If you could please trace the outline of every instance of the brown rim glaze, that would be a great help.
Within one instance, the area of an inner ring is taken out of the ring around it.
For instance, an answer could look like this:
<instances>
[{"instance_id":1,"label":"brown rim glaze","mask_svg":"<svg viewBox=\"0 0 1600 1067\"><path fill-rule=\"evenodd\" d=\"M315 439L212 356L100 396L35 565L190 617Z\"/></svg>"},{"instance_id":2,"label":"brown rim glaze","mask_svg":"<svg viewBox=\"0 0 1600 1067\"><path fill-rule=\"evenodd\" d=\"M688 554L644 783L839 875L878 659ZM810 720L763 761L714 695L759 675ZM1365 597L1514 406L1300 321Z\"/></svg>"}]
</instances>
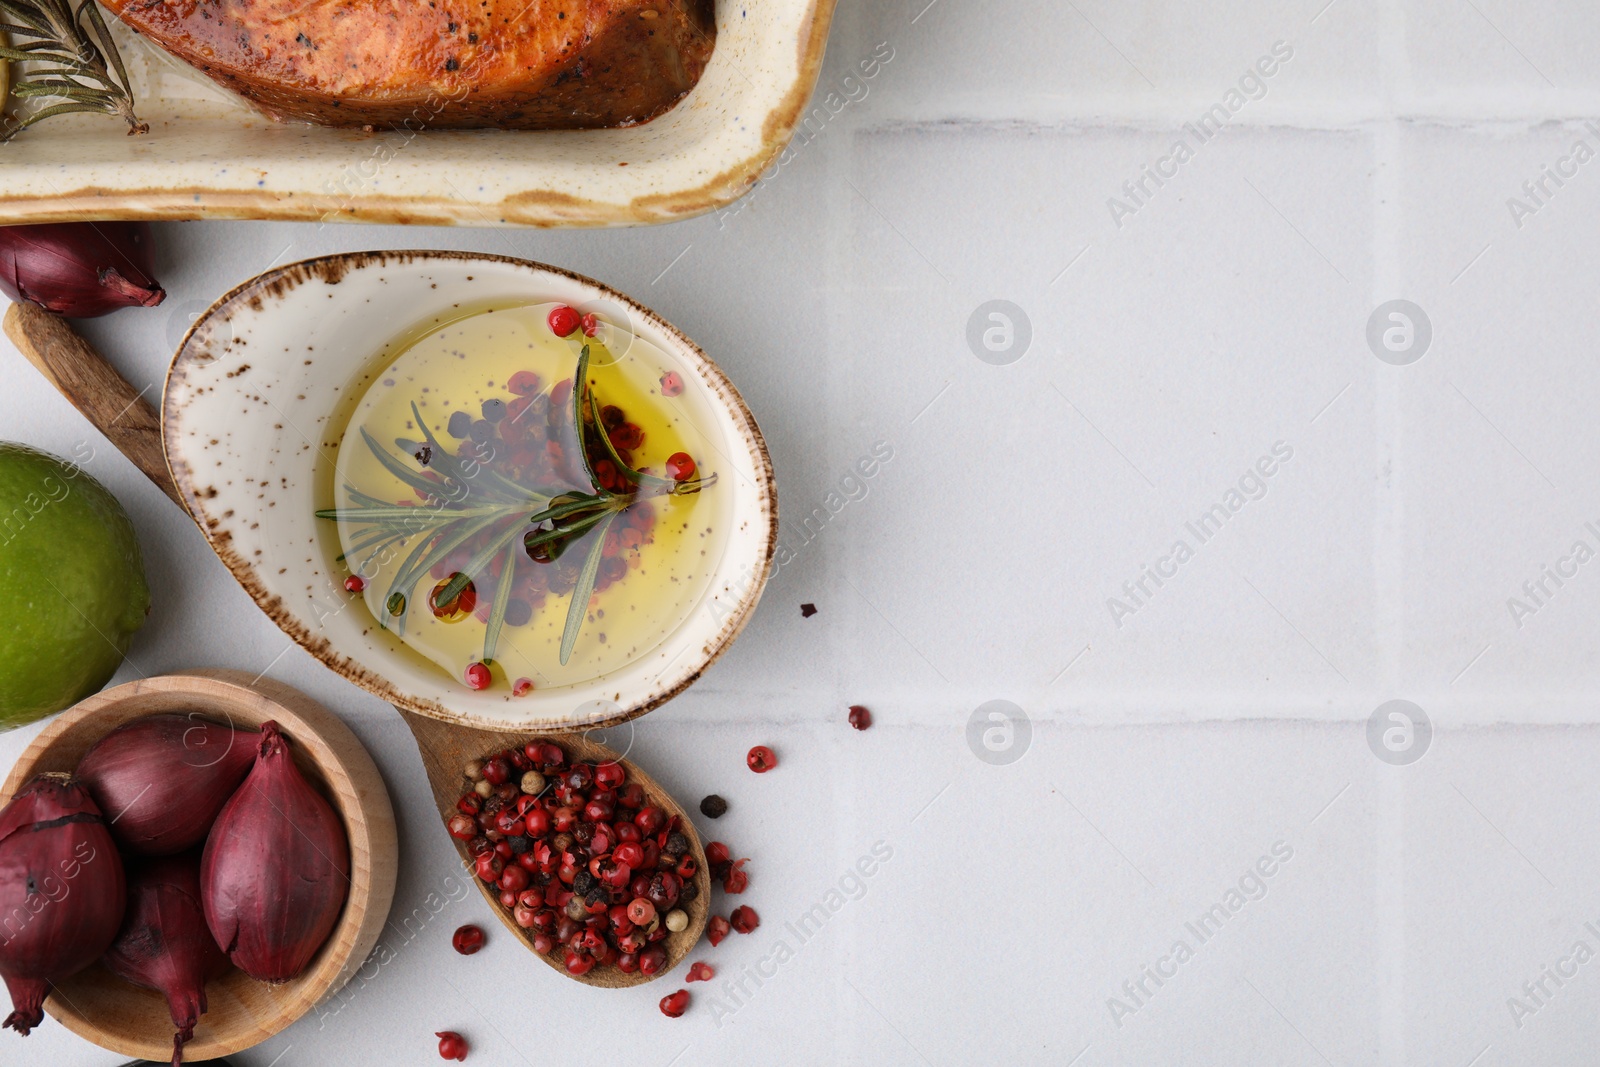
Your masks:
<instances>
[{"instance_id":1,"label":"brown rim glaze","mask_svg":"<svg viewBox=\"0 0 1600 1067\"><path fill-rule=\"evenodd\" d=\"M194 321L181 342L165 377L161 414L163 443L170 475L181 494L189 514L225 566L256 603L292 640L341 676L398 707L440 721L496 731L563 731L619 724L646 714L682 693L717 661L749 622L771 572L777 548L778 512L774 472L765 439L741 395L718 365L677 328L638 301L586 275L528 260L496 254L442 250L396 250L343 253L309 258L266 271L229 291ZM530 717L513 721L464 713L405 692L383 677L336 650L326 638L314 633L258 580L256 566L232 549L231 536L220 528L222 518L207 514L208 500L188 466L176 457L176 423L172 385L186 374L183 357L191 337L221 308L252 293L285 291L313 278L336 281L351 270L432 260L499 263L554 274L589 287L622 304L679 344L715 385L717 397L738 424L757 465L754 473L766 526L758 571L717 633L704 645L698 665L678 684L654 693L617 714L586 719Z\"/></svg>"}]
</instances>

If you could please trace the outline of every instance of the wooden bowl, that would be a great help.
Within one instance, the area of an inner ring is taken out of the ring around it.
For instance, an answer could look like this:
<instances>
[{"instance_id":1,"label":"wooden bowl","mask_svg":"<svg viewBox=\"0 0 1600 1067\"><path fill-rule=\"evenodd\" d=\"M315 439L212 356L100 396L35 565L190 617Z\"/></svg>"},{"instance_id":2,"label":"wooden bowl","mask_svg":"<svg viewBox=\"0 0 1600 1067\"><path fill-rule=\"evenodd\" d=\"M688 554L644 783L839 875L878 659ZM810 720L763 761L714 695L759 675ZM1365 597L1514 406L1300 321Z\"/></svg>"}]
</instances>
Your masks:
<instances>
[{"instance_id":1,"label":"wooden bowl","mask_svg":"<svg viewBox=\"0 0 1600 1067\"><path fill-rule=\"evenodd\" d=\"M206 987L209 1009L184 1048L185 1060L197 1062L238 1053L281 1031L340 989L375 947L390 908L397 876L397 837L391 802L374 762L354 734L333 714L290 687L240 671L198 670L125 684L88 698L54 720L23 753L0 789L0 802L8 801L35 773L73 770L89 747L112 730L132 720L158 713L189 712L251 728L275 719L291 740L298 765L339 811L350 841L351 888L341 919L329 939L300 978L273 987L234 970ZM58 985L44 1005L47 1012L79 1036L116 1053L162 1062L171 1059L174 1030L165 1000L158 992L133 987L97 964Z\"/></svg>"},{"instance_id":2,"label":"wooden bowl","mask_svg":"<svg viewBox=\"0 0 1600 1067\"><path fill-rule=\"evenodd\" d=\"M658 975L626 974L613 965L598 967L579 977L567 973L560 953L534 954L561 975L594 987L623 988L645 984L674 970L699 943L709 919L711 880L703 846L687 811L647 773L606 746L577 734L517 735L451 725L403 712L415 735L442 820L456 814L457 800L472 784L463 771L467 763L535 740L561 745L571 761L619 762L627 769L628 781L640 784L648 800L679 819L679 828L686 836L699 867L693 881L698 893L692 902L678 905L689 915L689 926L659 942L666 948L669 963ZM504 926L534 952L530 933L517 925L510 912L500 904L497 893L475 876L471 878ZM470 873L472 860L463 842L453 839Z\"/></svg>"}]
</instances>

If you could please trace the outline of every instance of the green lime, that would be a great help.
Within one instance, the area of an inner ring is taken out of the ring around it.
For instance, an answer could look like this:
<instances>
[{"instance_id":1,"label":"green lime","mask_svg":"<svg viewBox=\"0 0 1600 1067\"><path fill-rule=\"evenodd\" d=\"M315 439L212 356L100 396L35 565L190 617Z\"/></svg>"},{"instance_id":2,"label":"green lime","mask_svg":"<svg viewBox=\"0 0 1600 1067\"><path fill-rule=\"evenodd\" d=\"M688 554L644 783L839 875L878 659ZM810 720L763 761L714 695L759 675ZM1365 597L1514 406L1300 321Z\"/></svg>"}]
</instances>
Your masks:
<instances>
[{"instance_id":1,"label":"green lime","mask_svg":"<svg viewBox=\"0 0 1600 1067\"><path fill-rule=\"evenodd\" d=\"M26 446L0 442L0 729L12 728L60 711L104 686L117 669L135 632L142 626L151 602L134 529L117 499L78 466Z\"/></svg>"}]
</instances>

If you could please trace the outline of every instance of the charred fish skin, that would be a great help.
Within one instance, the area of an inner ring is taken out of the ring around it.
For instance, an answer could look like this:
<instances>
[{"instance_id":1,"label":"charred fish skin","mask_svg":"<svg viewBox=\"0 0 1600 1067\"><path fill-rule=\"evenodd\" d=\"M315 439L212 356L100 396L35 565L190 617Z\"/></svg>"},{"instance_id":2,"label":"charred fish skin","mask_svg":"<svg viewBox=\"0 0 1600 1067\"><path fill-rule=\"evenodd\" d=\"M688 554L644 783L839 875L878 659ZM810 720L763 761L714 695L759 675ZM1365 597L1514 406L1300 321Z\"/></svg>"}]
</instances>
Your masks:
<instances>
[{"instance_id":1,"label":"charred fish skin","mask_svg":"<svg viewBox=\"0 0 1600 1067\"><path fill-rule=\"evenodd\" d=\"M105 5L141 35L281 121L301 121L330 126L387 129L469 129L570 130L629 126L647 122L672 108L695 86L709 61L716 40L713 0L109 0Z\"/></svg>"}]
</instances>

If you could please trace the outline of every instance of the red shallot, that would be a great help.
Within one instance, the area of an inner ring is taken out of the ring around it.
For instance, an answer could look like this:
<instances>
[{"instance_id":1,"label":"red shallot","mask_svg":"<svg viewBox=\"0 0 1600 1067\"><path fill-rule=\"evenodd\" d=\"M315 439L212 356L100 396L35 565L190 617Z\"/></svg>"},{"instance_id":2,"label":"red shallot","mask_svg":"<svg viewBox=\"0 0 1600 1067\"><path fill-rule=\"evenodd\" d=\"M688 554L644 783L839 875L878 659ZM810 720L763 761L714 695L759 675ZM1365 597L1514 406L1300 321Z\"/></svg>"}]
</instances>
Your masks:
<instances>
[{"instance_id":1,"label":"red shallot","mask_svg":"<svg viewBox=\"0 0 1600 1067\"><path fill-rule=\"evenodd\" d=\"M42 1002L53 984L93 964L106 950L116 936L124 912L125 884L122 865L99 809L87 791L66 774L41 774L32 779L0 813L0 974L5 980L15 1008L3 1023L25 1036L43 1020Z\"/></svg>"},{"instance_id":2,"label":"red shallot","mask_svg":"<svg viewBox=\"0 0 1600 1067\"><path fill-rule=\"evenodd\" d=\"M84 222L80 223L53 223L0 227L0 291L14 301L30 301L66 316L82 318L99 316L126 306L157 306L166 294L153 277L153 234L147 222Z\"/></svg>"},{"instance_id":3,"label":"red shallot","mask_svg":"<svg viewBox=\"0 0 1600 1067\"><path fill-rule=\"evenodd\" d=\"M134 984L164 994L175 1027L172 1066L181 1065L183 1044L192 1039L200 1016L208 1009L204 985L226 973L230 964L207 927L201 904L199 853L193 852L184 855L151 859L130 872L128 882L128 906L120 933L103 960L110 972Z\"/></svg>"},{"instance_id":4,"label":"red shallot","mask_svg":"<svg viewBox=\"0 0 1600 1067\"><path fill-rule=\"evenodd\" d=\"M288 740L274 721L263 724L256 762L247 779L219 814L207 840L201 870L202 904L210 931L235 965L259 981L285 982L301 974L337 924L350 885L348 842L340 818L328 801L305 779L293 760Z\"/></svg>"},{"instance_id":5,"label":"red shallot","mask_svg":"<svg viewBox=\"0 0 1600 1067\"><path fill-rule=\"evenodd\" d=\"M111 820L112 837L126 850L143 855L172 855L203 844L217 816L253 766L260 737L256 731L214 722L191 714L160 714L137 719L111 732L90 748L78 765L77 776Z\"/></svg>"}]
</instances>

